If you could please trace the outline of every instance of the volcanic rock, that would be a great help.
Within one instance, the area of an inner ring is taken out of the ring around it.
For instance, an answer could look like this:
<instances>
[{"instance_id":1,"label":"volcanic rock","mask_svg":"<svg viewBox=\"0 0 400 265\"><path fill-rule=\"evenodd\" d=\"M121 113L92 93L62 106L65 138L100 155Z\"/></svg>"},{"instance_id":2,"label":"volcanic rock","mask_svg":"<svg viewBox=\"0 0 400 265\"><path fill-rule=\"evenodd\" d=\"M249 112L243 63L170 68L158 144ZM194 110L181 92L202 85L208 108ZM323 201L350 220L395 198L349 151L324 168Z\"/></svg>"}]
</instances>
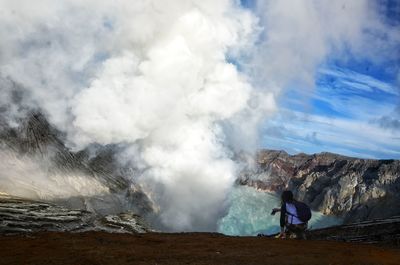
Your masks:
<instances>
[{"instance_id":1,"label":"volcanic rock","mask_svg":"<svg viewBox=\"0 0 400 265\"><path fill-rule=\"evenodd\" d=\"M286 189L292 190L296 198L309 204L313 210L319 211L329 215L336 215L344 218L344 223L349 223L390 217L400 215L400 160L378 160L353 158L330 153L323 153L312 155L302 154L290 155L283 151L263 150L256 155L256 168L245 172L237 181L238 184L245 185L269 192L280 192Z\"/></svg>"},{"instance_id":2,"label":"volcanic rock","mask_svg":"<svg viewBox=\"0 0 400 265\"><path fill-rule=\"evenodd\" d=\"M0 194L0 234L22 234L45 231L66 232L103 231L111 232L134 233L143 233L151 231L143 220L137 215L130 213L122 213L118 215L108 215L103 217L87 211L77 209L73 210L65 207L48 203L24 199L4 194Z\"/></svg>"}]
</instances>

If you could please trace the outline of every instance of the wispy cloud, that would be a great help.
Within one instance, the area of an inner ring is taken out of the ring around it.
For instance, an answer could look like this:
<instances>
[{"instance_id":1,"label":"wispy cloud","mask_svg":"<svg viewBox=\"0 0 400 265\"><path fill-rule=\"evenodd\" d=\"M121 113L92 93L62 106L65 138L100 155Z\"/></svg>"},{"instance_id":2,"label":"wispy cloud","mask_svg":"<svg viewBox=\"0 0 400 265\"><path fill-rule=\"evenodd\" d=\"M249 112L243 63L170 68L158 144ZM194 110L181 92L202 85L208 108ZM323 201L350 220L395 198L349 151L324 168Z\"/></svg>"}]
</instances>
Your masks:
<instances>
[{"instance_id":1,"label":"wispy cloud","mask_svg":"<svg viewBox=\"0 0 400 265\"><path fill-rule=\"evenodd\" d=\"M319 115L312 115L286 110L290 112L292 119L288 120L286 115L278 115L276 119L267 125L267 127L271 126L276 129L283 128L279 134L265 134L264 139L266 143L267 147L277 148L274 144L278 143L285 148L295 149L310 153L326 151L337 152L345 155L372 158L388 158L393 157L400 158L400 140L395 140L395 134L378 126L378 125L356 120L324 117Z\"/></svg>"},{"instance_id":2,"label":"wispy cloud","mask_svg":"<svg viewBox=\"0 0 400 265\"><path fill-rule=\"evenodd\" d=\"M348 90L359 90L359 92L373 92L376 90L390 94L395 95L400 95L397 87L392 84L379 80L371 76L359 73L348 69L336 67L332 67L328 68L322 68L317 72L328 77L335 77L335 88L339 89Z\"/></svg>"},{"instance_id":3,"label":"wispy cloud","mask_svg":"<svg viewBox=\"0 0 400 265\"><path fill-rule=\"evenodd\" d=\"M332 117L354 119L364 121L375 120L391 112L396 107L399 102L399 97L396 93L398 87L394 84L361 74L349 69L333 66L329 68L326 67L320 70L316 84L316 88L312 90L300 90L295 86L289 89L281 98L281 105L289 109L301 112L307 112L312 114L316 114L328 117Z\"/></svg>"},{"instance_id":4,"label":"wispy cloud","mask_svg":"<svg viewBox=\"0 0 400 265\"><path fill-rule=\"evenodd\" d=\"M383 115L382 117L375 119L371 120L371 124L372 123L378 124L381 128L391 130L394 132L400 132L400 106L397 106L392 112L387 115Z\"/></svg>"},{"instance_id":5,"label":"wispy cloud","mask_svg":"<svg viewBox=\"0 0 400 265\"><path fill-rule=\"evenodd\" d=\"M384 116L378 120L378 122L381 127L396 130L400 130L400 120L392 117L386 116Z\"/></svg>"}]
</instances>

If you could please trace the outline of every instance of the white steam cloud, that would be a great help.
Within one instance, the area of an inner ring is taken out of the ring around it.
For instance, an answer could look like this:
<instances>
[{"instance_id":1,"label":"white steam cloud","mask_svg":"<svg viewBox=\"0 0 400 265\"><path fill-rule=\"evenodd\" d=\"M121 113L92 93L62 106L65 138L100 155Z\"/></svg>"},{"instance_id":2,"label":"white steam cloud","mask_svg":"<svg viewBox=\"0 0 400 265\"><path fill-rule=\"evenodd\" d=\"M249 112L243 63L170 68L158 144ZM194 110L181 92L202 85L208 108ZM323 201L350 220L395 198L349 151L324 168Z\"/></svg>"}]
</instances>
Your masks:
<instances>
[{"instance_id":1,"label":"white steam cloud","mask_svg":"<svg viewBox=\"0 0 400 265\"><path fill-rule=\"evenodd\" d=\"M89 177L79 172L73 173L66 173L56 172L48 168L46 163L39 157L31 157L21 156L13 152L2 150L0 153L0 176L0 191L25 198L30 198L40 200L54 200L65 199L73 197L88 197L109 194L109 189L93 177Z\"/></svg>"},{"instance_id":2,"label":"white steam cloud","mask_svg":"<svg viewBox=\"0 0 400 265\"><path fill-rule=\"evenodd\" d=\"M11 80L23 88L29 95L28 105L43 110L52 124L67 134L68 142L71 148L80 149L94 142L103 144L128 143L133 151L124 153L125 159L141 162L143 173L137 181L158 207L163 225L173 230L215 230L217 220L223 212L225 199L235 178L237 168L232 159L232 151L257 147L258 128L262 120L275 110L274 98L286 84L298 80L313 85L315 68L333 51L349 44L357 48L363 37L365 22L370 19L366 1L260 1L255 12L243 8L237 0L203 0L123 1L72 0L68 1L38 0L34 2L21 0L0 0L0 90L4 98L9 97L10 87L5 84ZM7 120L20 116L18 108L8 108Z\"/></svg>"},{"instance_id":3,"label":"white steam cloud","mask_svg":"<svg viewBox=\"0 0 400 265\"><path fill-rule=\"evenodd\" d=\"M256 72L255 76L261 84L268 84L272 87L276 87L278 91L284 86L291 82L295 82L305 88L314 88L315 72L317 67L331 56L340 54L341 59L346 59L346 56L352 53L365 53L363 57L369 56L366 41L371 44L370 35L376 32L367 32L377 29L381 24L374 9L373 1L359 0L353 1L339 0L335 1L323 0L298 0L294 1L286 0L277 1L269 0L258 0L256 11L261 19L261 24L265 25L264 40L255 51L257 55L252 62L251 68Z\"/></svg>"}]
</instances>

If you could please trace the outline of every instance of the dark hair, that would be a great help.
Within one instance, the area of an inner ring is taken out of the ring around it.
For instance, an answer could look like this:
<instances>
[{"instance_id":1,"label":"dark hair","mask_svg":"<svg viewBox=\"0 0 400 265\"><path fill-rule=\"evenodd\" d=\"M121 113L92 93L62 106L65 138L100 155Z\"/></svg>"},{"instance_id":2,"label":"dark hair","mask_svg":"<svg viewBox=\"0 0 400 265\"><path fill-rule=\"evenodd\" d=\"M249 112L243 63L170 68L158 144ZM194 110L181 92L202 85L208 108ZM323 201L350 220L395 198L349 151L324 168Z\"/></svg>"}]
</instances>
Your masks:
<instances>
[{"instance_id":1,"label":"dark hair","mask_svg":"<svg viewBox=\"0 0 400 265\"><path fill-rule=\"evenodd\" d=\"M282 202L283 203L292 202L293 200L293 194L290 190L286 190L284 191L283 192L281 196Z\"/></svg>"}]
</instances>

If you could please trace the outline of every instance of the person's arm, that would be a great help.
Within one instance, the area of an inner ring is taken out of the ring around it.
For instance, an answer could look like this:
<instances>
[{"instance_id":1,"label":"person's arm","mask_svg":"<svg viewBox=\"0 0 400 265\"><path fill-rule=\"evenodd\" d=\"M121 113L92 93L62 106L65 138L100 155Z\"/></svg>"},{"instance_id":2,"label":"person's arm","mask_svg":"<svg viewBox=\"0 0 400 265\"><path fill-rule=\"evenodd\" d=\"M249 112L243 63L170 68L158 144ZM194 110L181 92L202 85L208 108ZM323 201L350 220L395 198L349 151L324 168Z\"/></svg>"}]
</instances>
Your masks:
<instances>
[{"instance_id":1,"label":"person's arm","mask_svg":"<svg viewBox=\"0 0 400 265\"><path fill-rule=\"evenodd\" d=\"M281 211L281 208L273 208L271 214L271 215L275 215L276 213Z\"/></svg>"}]
</instances>

